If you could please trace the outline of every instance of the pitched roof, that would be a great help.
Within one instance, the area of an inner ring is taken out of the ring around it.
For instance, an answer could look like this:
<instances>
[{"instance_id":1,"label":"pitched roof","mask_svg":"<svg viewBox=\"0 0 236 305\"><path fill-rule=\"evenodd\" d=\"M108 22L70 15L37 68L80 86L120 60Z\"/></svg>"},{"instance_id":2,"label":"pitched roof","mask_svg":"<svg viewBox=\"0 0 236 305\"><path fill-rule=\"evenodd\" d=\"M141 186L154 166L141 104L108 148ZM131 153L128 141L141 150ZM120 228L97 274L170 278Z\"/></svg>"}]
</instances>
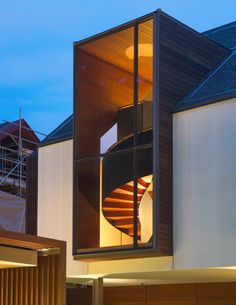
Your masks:
<instances>
[{"instance_id":1,"label":"pitched roof","mask_svg":"<svg viewBox=\"0 0 236 305\"><path fill-rule=\"evenodd\" d=\"M20 122L21 121L17 120L12 122L7 122L0 124L0 141L1 141L6 138L9 134L18 136L19 126ZM25 120L26 119L21 119L22 129L22 136L28 140L30 140L36 143L39 143L39 139L33 130L32 131L30 127L28 124Z\"/></svg>"},{"instance_id":2,"label":"pitched roof","mask_svg":"<svg viewBox=\"0 0 236 305\"><path fill-rule=\"evenodd\" d=\"M236 21L235 21L219 27L203 32L203 35L226 47L230 49L235 49L236 47Z\"/></svg>"},{"instance_id":3,"label":"pitched roof","mask_svg":"<svg viewBox=\"0 0 236 305\"><path fill-rule=\"evenodd\" d=\"M182 100L178 103L176 107L176 111L180 111L216 102L235 97L236 95L236 22L230 23L203 33L204 35L222 45L232 50L227 58L217 67L191 92Z\"/></svg>"},{"instance_id":4,"label":"pitched roof","mask_svg":"<svg viewBox=\"0 0 236 305\"><path fill-rule=\"evenodd\" d=\"M236 21L207 31L201 34L212 40L231 50L231 52L227 58L221 63L196 87L182 100L176 105L176 112L200 106L231 98L236 96ZM46 145L73 138L73 115L71 115L41 142L40 146Z\"/></svg>"},{"instance_id":5,"label":"pitched roof","mask_svg":"<svg viewBox=\"0 0 236 305\"><path fill-rule=\"evenodd\" d=\"M70 139L73 137L73 115L71 115L65 120L54 130L40 143L40 146L42 146L59 142Z\"/></svg>"}]
</instances>

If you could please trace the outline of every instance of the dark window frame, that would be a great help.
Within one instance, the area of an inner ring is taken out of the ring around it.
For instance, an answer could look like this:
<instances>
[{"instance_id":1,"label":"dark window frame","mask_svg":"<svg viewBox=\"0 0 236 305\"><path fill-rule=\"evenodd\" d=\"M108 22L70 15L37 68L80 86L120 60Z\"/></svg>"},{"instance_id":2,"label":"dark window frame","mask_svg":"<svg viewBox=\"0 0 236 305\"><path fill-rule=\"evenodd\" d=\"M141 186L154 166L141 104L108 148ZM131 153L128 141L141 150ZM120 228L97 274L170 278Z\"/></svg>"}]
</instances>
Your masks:
<instances>
[{"instance_id":1,"label":"dark window frame","mask_svg":"<svg viewBox=\"0 0 236 305\"><path fill-rule=\"evenodd\" d=\"M130 245L126 246L118 246L84 249L78 249L77 244L78 237L77 216L79 212L77 207L74 187L73 191L73 254L76 259L83 259L88 260L96 258L97 259L105 259L109 257L126 258L133 257L137 257L140 251L146 256L152 256L158 252L158 194L157 190L158 182L158 152L159 148L158 143L158 128L159 120L157 116L159 107L159 98L158 83L159 73L158 69L159 45L158 41L160 16L160 10L123 25L74 44L74 55L76 52L76 48L96 40L129 28L133 26L134 28L134 110L135 115L134 124L134 147L132 148L135 161L136 150L142 148L142 146L136 146L137 125L138 89L138 26L143 23L149 20L153 20L153 141L152 145L153 149L153 186L154 190L153 195L153 238L151 243L142 244L138 244L137 235L137 219L138 211L137 206L137 181L136 172L134 169L134 197L136 200L134 200L134 238L132 248ZM74 144L74 152L73 163L76 164L82 160L75 159L75 142ZM73 186L76 181L74 168L73 181ZM74 124L74 134L76 134L76 124ZM76 78L74 73L74 87L76 83ZM103 154L100 154L95 157L102 157ZM96 156L91 156L87 158L92 158Z\"/></svg>"}]
</instances>

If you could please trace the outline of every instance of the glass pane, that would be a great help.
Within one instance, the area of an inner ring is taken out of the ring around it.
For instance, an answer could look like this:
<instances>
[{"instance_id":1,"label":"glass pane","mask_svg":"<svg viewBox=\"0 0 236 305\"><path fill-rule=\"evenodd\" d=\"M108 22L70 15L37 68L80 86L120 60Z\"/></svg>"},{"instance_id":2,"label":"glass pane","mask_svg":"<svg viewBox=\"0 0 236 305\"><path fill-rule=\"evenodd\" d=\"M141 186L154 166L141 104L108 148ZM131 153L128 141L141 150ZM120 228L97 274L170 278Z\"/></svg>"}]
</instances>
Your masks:
<instances>
[{"instance_id":1,"label":"glass pane","mask_svg":"<svg viewBox=\"0 0 236 305\"><path fill-rule=\"evenodd\" d=\"M90 158L78 161L76 163L75 179L77 204L77 220L78 234L77 243L79 250L93 249L95 250L103 247L122 246L133 246L133 206L134 154L132 149L127 151L120 151L107 154L100 158L98 157Z\"/></svg>"},{"instance_id":2,"label":"glass pane","mask_svg":"<svg viewBox=\"0 0 236 305\"><path fill-rule=\"evenodd\" d=\"M153 19L151 19L138 25L138 108L137 118L138 122L138 132L136 138L136 171L138 195L138 222L139 236L138 243L140 247L143 244L147 244L152 242L153 228L153 197L152 193L153 177L153 158L152 153L153 131L153 71Z\"/></svg>"},{"instance_id":3,"label":"glass pane","mask_svg":"<svg viewBox=\"0 0 236 305\"><path fill-rule=\"evenodd\" d=\"M141 145L145 144L141 141L146 141L147 137L152 143L152 119L153 81L153 21L152 19L138 25L138 104L138 131L141 136L137 141L137 145ZM147 136L143 134L148 133Z\"/></svg>"},{"instance_id":4,"label":"glass pane","mask_svg":"<svg viewBox=\"0 0 236 305\"><path fill-rule=\"evenodd\" d=\"M99 246L99 222L100 214L99 216L100 206L100 158L96 157L83 160L75 163L75 173L74 180L75 201L74 203L76 207L74 213L77 217L76 221L77 227L77 246L79 249L98 248Z\"/></svg>"},{"instance_id":5,"label":"glass pane","mask_svg":"<svg viewBox=\"0 0 236 305\"><path fill-rule=\"evenodd\" d=\"M139 243L152 243L153 227L153 155L152 144L146 146L140 147L136 150L136 165L138 188L138 212L139 218L138 216L139 226Z\"/></svg>"},{"instance_id":6,"label":"glass pane","mask_svg":"<svg viewBox=\"0 0 236 305\"><path fill-rule=\"evenodd\" d=\"M107 152L116 142L121 141L126 137L132 138L133 132L132 116L133 102L133 57L134 33L133 26L117 33L100 38L81 46L77 46L75 50L75 117L75 158L78 159ZM122 145L118 148L123 149Z\"/></svg>"},{"instance_id":7,"label":"glass pane","mask_svg":"<svg viewBox=\"0 0 236 305\"><path fill-rule=\"evenodd\" d=\"M102 186L101 207L102 214L100 218L100 247L133 245L133 191L134 169L134 154L132 149L127 151L119 152L114 152L103 157L102 168L102 177L101 182Z\"/></svg>"}]
</instances>

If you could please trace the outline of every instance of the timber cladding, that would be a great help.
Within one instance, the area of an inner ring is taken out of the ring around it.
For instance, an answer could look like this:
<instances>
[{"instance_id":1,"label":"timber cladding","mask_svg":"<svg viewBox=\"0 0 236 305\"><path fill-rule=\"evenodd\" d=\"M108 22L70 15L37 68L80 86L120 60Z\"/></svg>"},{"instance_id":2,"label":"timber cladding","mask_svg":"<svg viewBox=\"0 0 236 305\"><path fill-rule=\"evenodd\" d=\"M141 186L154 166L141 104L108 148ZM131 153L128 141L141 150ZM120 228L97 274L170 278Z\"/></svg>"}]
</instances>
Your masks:
<instances>
[{"instance_id":1,"label":"timber cladding","mask_svg":"<svg viewBox=\"0 0 236 305\"><path fill-rule=\"evenodd\" d=\"M32 250L48 249L44 252L38 251L38 262L36 267L25 267L0 269L0 305L66 305L66 242L12 232L0 231L0 244L7 247L22 248Z\"/></svg>"},{"instance_id":2,"label":"timber cladding","mask_svg":"<svg viewBox=\"0 0 236 305\"><path fill-rule=\"evenodd\" d=\"M236 305L236 283L201 283L199 284L184 284L162 285L123 287L108 287L104 289L104 305ZM74 304L66 304L70 305Z\"/></svg>"},{"instance_id":3,"label":"timber cladding","mask_svg":"<svg viewBox=\"0 0 236 305\"><path fill-rule=\"evenodd\" d=\"M157 112L158 147L157 154L158 164L157 169L158 175L157 179L158 183L158 228L159 250L160 254L171 255L172 249L172 192L173 188L172 183L173 168L172 159L172 116L177 104L192 90L218 65L227 57L230 51L207 39L198 33L165 14L160 12L159 19L159 35L158 43L159 49L157 62L158 64L158 103Z\"/></svg>"},{"instance_id":4,"label":"timber cladding","mask_svg":"<svg viewBox=\"0 0 236 305\"><path fill-rule=\"evenodd\" d=\"M59 259L58 255L51 255L47 256L38 258L38 266L36 267L13 268L9 269L0 269L0 305L53 305L60 304L60 297L59 293L60 287L57 274L59 267Z\"/></svg>"},{"instance_id":5,"label":"timber cladding","mask_svg":"<svg viewBox=\"0 0 236 305\"><path fill-rule=\"evenodd\" d=\"M172 223L173 219L172 202L173 197L172 128L172 117L178 103L200 84L211 73L216 69L229 54L229 50L217 44L158 10L149 16L149 21L141 19L131 22L127 27L121 26L116 29L82 42L75 44L74 55L74 115L75 119L74 132L74 255L86 258L84 253L91 254L102 254L98 257L94 256L95 259L104 258L108 252L115 255L119 254L121 259L130 256L129 251L123 252L106 250L99 252L99 200L100 191L99 186L100 137L117 122L117 108L133 104L137 106L137 96L144 96L153 89L153 180L154 190L153 209L154 213L153 218L154 226L151 252L149 252L150 256L167 256L173 254L173 233ZM127 64L127 59L121 49L125 50L127 46L133 45L138 47L138 42L141 41L138 33L142 31L145 39L150 36L153 29L153 61L147 70L150 76L142 84L136 81L137 75L140 71L140 59L134 56L134 61ZM120 53L116 62L111 50ZM135 32L144 25L144 30ZM119 63L122 56L125 64ZM134 246L130 252L136 250ZM134 173L138 170L134 167ZM153 79L153 84L149 81Z\"/></svg>"},{"instance_id":6,"label":"timber cladding","mask_svg":"<svg viewBox=\"0 0 236 305\"><path fill-rule=\"evenodd\" d=\"M36 150L28 157L26 161L27 167L26 188L26 225L25 232L28 234L37 235L37 224L38 202L38 150Z\"/></svg>"}]
</instances>

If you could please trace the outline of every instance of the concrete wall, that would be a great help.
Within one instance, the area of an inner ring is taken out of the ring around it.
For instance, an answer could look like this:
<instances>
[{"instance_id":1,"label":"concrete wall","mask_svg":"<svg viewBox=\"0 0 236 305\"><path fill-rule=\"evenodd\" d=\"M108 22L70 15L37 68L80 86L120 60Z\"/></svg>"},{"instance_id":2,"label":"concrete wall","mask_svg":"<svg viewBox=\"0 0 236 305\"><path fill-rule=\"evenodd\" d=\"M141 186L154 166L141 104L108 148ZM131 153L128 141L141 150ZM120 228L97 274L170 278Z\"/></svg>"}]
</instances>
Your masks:
<instances>
[{"instance_id":1,"label":"concrete wall","mask_svg":"<svg viewBox=\"0 0 236 305\"><path fill-rule=\"evenodd\" d=\"M231 266L236 265L236 150L236 99L175 114L173 118L173 140L174 184L173 194L174 216L174 269L197 268Z\"/></svg>"},{"instance_id":2,"label":"concrete wall","mask_svg":"<svg viewBox=\"0 0 236 305\"><path fill-rule=\"evenodd\" d=\"M39 148L38 185L38 235L51 238L63 240L67 241L67 276L78 274L85 274L87 271L87 264L76 261L73 261L72 252L72 180L73 174L72 167L72 148L73 144L72 140L66 141L46 146Z\"/></svg>"}]
</instances>

